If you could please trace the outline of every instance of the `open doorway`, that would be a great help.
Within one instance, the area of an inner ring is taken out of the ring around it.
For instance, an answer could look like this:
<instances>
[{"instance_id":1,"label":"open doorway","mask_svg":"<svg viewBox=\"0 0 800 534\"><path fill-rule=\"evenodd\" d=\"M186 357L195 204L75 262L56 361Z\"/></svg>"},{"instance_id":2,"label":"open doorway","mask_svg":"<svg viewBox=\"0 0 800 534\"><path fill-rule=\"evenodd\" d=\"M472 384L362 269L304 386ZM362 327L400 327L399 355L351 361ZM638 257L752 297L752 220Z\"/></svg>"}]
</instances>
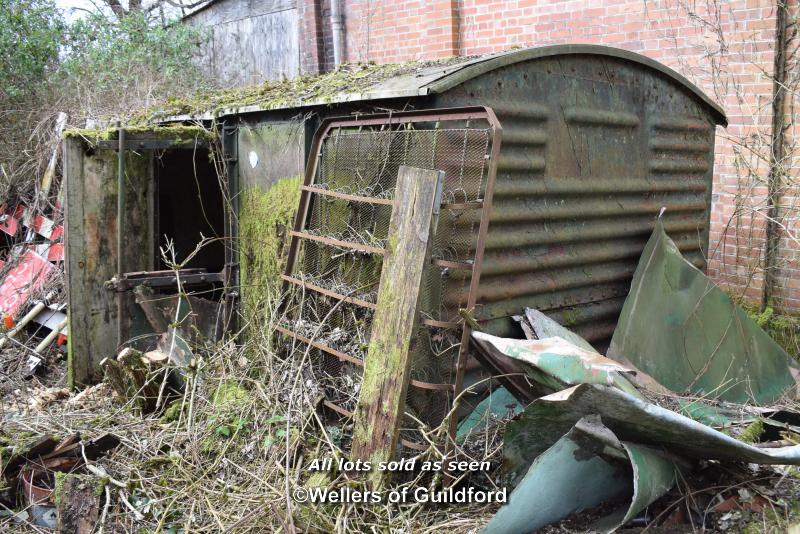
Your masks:
<instances>
[{"instance_id":1,"label":"open doorway","mask_svg":"<svg viewBox=\"0 0 800 534\"><path fill-rule=\"evenodd\" d=\"M168 240L173 242L176 259L181 262L192 253L204 237L212 240L202 246L192 260L186 264L185 268L198 269L202 268L211 273L221 272L225 265L225 248L224 241L225 231L224 198L220 180L207 148L168 150L155 161L155 235L156 241L155 260L156 270L170 269L162 257L161 250L166 247Z\"/></svg>"},{"instance_id":2,"label":"open doorway","mask_svg":"<svg viewBox=\"0 0 800 534\"><path fill-rule=\"evenodd\" d=\"M177 363L186 363L191 347L206 340L217 338L221 332L223 317L226 252L226 221L223 185L206 146L194 146L187 148L174 148L153 153L151 221L152 236L150 240L152 258L150 270L122 273L123 289L129 295L121 298L127 303L130 327L120 339L135 339L134 346L141 350L160 349L174 359L176 351L186 356L177 358ZM125 312L121 312L121 323L126 324ZM133 242L137 239L127 236Z\"/></svg>"}]
</instances>

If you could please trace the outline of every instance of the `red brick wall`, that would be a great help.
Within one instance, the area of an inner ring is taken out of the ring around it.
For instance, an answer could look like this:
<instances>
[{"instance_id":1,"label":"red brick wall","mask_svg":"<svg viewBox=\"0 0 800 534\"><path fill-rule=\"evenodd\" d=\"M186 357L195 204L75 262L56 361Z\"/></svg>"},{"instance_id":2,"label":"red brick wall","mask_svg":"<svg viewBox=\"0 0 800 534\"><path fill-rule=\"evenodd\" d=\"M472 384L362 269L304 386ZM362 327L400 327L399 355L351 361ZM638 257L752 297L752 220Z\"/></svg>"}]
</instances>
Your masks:
<instances>
[{"instance_id":1,"label":"red brick wall","mask_svg":"<svg viewBox=\"0 0 800 534\"><path fill-rule=\"evenodd\" d=\"M300 39L300 68L301 74L318 74L324 71L325 64L324 57L323 27L324 21L322 14L322 0L298 0L297 4L298 14L298 23Z\"/></svg>"},{"instance_id":2,"label":"red brick wall","mask_svg":"<svg viewBox=\"0 0 800 534\"><path fill-rule=\"evenodd\" d=\"M723 2L696 2L689 0L601 0L597 2L541 0L341 0L345 5L346 57L349 62L394 62L496 52L512 47L565 43L595 43L624 48L652 57L683 74L724 107L730 123L727 129L718 128L709 257L709 273L722 284L758 303L763 292L763 253L765 245L766 180L770 164L771 129L776 6L773 0L730 0ZM786 163L790 177L784 189L782 214L790 228L782 234L775 297L776 307L800 312L800 266L796 233L800 228L797 215L797 161L789 157ZM792 9L795 13L798 0L791 0ZM797 113L789 106L787 114Z\"/></svg>"}]
</instances>

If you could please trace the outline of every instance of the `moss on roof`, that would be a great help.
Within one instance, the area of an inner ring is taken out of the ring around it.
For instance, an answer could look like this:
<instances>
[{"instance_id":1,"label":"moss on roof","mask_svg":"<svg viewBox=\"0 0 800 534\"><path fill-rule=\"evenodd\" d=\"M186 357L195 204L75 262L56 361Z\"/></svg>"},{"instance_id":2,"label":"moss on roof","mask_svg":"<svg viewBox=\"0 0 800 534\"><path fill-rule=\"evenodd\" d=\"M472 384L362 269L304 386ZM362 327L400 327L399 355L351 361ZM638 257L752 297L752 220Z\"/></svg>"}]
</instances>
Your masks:
<instances>
[{"instance_id":1,"label":"moss on roof","mask_svg":"<svg viewBox=\"0 0 800 534\"><path fill-rule=\"evenodd\" d=\"M202 139L210 141L214 140L217 132L199 126L189 125L162 125L124 124L125 133L131 141L141 137L171 140L177 144L184 143L189 143L197 139ZM107 128L87 129L71 128L64 131L63 138L81 138L90 144L97 144L97 142L118 139L118 128Z\"/></svg>"},{"instance_id":2,"label":"moss on roof","mask_svg":"<svg viewBox=\"0 0 800 534\"><path fill-rule=\"evenodd\" d=\"M413 74L419 71L433 67L443 67L468 60L468 57L453 57L434 61L413 61L401 64L367 64L343 65L331 72L315 76L300 76L289 80L277 81L268 81L260 85L209 92L203 92L187 97L171 97L165 102L146 111L135 119L133 123L150 122L180 115L200 115L206 113L216 115L223 110L233 110L247 106L257 106L262 109L273 109L293 107L322 102L331 102L339 94L364 92L393 77Z\"/></svg>"}]
</instances>

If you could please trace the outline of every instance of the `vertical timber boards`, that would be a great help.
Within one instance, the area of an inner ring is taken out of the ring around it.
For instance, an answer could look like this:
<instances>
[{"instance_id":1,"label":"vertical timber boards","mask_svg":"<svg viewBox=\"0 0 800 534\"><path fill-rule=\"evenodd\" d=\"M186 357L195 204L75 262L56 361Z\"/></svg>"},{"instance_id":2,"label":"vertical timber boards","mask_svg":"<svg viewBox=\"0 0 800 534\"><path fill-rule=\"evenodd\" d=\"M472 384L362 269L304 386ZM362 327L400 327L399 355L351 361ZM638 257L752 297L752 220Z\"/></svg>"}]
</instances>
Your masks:
<instances>
[{"instance_id":1,"label":"vertical timber boards","mask_svg":"<svg viewBox=\"0 0 800 534\"><path fill-rule=\"evenodd\" d=\"M125 210L123 217L123 257L122 266L123 272L149 271L154 269L156 248L151 244L155 242L153 223L154 219L154 190L155 186L153 150L127 150L125 165L125 181L126 185ZM118 293L118 298L122 299L123 314L119 319L119 329L120 339L124 341L133 338L152 333L152 329L142 309L135 301L135 297L131 291Z\"/></svg>"},{"instance_id":2,"label":"vertical timber boards","mask_svg":"<svg viewBox=\"0 0 800 534\"><path fill-rule=\"evenodd\" d=\"M417 316L422 278L429 256L435 209L438 205L444 172L401 166L399 170L388 234L388 245L384 258L375 313L359 400L355 412L352 452L351 457L369 461L373 467L383 461L391 460L396 447L404 411L415 332L418 325ZM373 468L371 479L375 488L383 486L385 473Z\"/></svg>"},{"instance_id":3,"label":"vertical timber boards","mask_svg":"<svg viewBox=\"0 0 800 534\"><path fill-rule=\"evenodd\" d=\"M66 198L65 223L67 290L68 294L69 336L68 380L70 387L80 387L97 382L103 377L99 363L102 359L116 354L118 319L115 293L106 289L103 284L117 273L116 233L117 199L117 153L112 150L102 150L89 147L83 139L68 137L64 142ZM126 245L126 268L132 271L149 269L152 262L150 231L152 183L152 152L146 151L140 153L129 153L126 163L127 205L126 236L131 242Z\"/></svg>"}]
</instances>

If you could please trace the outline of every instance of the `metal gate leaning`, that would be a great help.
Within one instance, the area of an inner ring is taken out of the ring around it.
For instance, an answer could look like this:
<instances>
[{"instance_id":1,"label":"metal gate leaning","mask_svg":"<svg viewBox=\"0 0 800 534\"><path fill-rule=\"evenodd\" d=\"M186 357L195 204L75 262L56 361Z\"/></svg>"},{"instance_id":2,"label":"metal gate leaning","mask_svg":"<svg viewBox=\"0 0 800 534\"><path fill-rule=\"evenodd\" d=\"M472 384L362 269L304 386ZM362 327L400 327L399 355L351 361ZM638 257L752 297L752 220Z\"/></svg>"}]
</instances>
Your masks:
<instances>
[{"instance_id":1,"label":"metal gate leaning","mask_svg":"<svg viewBox=\"0 0 800 534\"><path fill-rule=\"evenodd\" d=\"M362 369L370 337L371 320L375 307L398 169L403 166L437 170L444 174L438 222L431 245L431 260L424 273L420 297L418 334L411 347L411 371L405 411L431 428L440 425L463 388L471 329L460 316L461 311L475 308L502 131L494 112L484 106L405 112L326 120L315 132L283 277L285 291L283 322L277 330L310 351L314 379L323 389L325 407L346 418L351 418L359 396ZM413 423L402 427L399 444L413 450L426 450ZM453 438L457 421L453 416L447 432Z\"/></svg>"}]
</instances>

